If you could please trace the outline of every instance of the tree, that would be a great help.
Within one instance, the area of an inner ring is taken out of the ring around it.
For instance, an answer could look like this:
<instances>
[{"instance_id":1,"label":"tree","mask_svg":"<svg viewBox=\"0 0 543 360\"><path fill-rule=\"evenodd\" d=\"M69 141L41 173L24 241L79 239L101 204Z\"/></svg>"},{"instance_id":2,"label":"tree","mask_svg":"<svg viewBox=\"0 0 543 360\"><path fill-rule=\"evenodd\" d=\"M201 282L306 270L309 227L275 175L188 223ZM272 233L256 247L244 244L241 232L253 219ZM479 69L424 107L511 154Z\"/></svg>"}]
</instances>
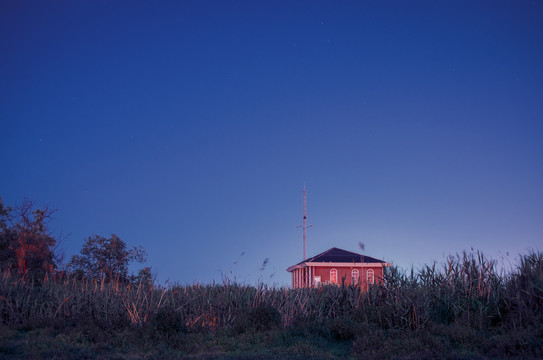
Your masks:
<instances>
[{"instance_id":1,"label":"tree","mask_svg":"<svg viewBox=\"0 0 543 360\"><path fill-rule=\"evenodd\" d=\"M96 235L87 239L83 245L79 255L73 255L67 266L68 270L72 271L81 277L87 277L95 279L104 277L108 281L114 279L118 279L122 281L128 281L128 265L134 261L141 263L145 262L146 252L141 248L127 248L126 243L113 233L109 239L101 236Z\"/></svg>"},{"instance_id":2,"label":"tree","mask_svg":"<svg viewBox=\"0 0 543 360\"><path fill-rule=\"evenodd\" d=\"M14 269L24 278L41 279L56 268L55 246L58 241L51 235L47 226L54 212L47 207L40 209L34 209L34 204L31 200L25 199L22 204L13 208L4 206L0 197L0 270Z\"/></svg>"}]
</instances>

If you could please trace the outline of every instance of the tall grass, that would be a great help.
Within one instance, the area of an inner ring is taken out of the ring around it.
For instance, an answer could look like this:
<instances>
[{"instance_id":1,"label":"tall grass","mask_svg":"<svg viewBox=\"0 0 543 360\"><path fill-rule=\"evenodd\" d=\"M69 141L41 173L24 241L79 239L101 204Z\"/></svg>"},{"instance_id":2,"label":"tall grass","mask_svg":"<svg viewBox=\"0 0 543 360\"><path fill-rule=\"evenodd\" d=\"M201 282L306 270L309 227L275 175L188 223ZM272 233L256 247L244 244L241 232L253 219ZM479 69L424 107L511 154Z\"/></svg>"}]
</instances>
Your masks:
<instances>
[{"instance_id":1,"label":"tall grass","mask_svg":"<svg viewBox=\"0 0 543 360\"><path fill-rule=\"evenodd\" d=\"M147 284L124 284L117 281L79 280L70 276L49 277L39 285L31 284L22 281L9 272L0 274L0 324L25 328L32 328L48 326L69 327L89 326L98 329L139 329L166 337L181 333L213 333L219 331L229 331L237 334L249 331L288 330L318 328L338 340L354 340L360 337L360 329L402 330L417 331L452 325L458 328L497 333L534 326L541 331L543 320L543 253L533 252L522 257L516 269L509 273L499 272L495 261L478 252L451 256L442 264L435 263L425 266L419 271L404 272L396 267L387 268L381 283L371 286L366 292L355 286L328 286L312 289L271 288L263 284L252 286L233 283L164 287Z\"/></svg>"}]
</instances>

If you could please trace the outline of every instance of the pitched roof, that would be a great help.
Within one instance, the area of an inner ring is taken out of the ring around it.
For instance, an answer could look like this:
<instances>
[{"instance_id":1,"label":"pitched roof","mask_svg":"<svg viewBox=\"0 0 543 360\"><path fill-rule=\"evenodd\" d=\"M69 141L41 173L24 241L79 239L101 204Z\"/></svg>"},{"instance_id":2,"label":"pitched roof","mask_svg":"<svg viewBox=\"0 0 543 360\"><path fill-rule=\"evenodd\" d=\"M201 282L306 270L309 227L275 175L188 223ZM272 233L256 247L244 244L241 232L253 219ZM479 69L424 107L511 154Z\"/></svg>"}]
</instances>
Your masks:
<instances>
[{"instance_id":1,"label":"pitched roof","mask_svg":"<svg viewBox=\"0 0 543 360\"><path fill-rule=\"evenodd\" d=\"M381 260L368 256L356 253L334 247L317 255L313 257L307 259L297 264L297 265L302 264L308 262L324 262L347 263L357 262L370 263L386 263L385 261Z\"/></svg>"}]
</instances>

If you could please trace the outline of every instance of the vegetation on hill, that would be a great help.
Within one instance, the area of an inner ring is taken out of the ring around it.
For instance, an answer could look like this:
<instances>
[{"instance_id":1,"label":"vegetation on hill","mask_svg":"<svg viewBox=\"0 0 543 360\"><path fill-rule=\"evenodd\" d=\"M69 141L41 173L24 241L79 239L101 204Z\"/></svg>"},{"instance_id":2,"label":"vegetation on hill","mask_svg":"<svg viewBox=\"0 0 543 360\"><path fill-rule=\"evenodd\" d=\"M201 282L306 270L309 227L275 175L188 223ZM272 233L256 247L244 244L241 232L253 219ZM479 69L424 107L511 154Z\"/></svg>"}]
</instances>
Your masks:
<instances>
[{"instance_id":1,"label":"vegetation on hill","mask_svg":"<svg viewBox=\"0 0 543 360\"><path fill-rule=\"evenodd\" d=\"M406 273L395 267L387 268L382 283L374 285L365 292L354 286L325 286L313 289L270 288L263 284L251 286L228 282L218 284L162 287L153 283L148 267L137 276L129 276L119 261L143 259L141 249L129 248L116 237L89 237L81 254L73 258L68 272L61 271L54 266L43 267L51 257L47 251L41 262L29 262L35 271L21 271L16 251L7 246L1 247L0 288L0 358L21 359L131 359L148 358L229 359L543 359L543 252L532 252L522 256L516 267L507 273L497 270L496 262L477 252L451 256L442 264L431 264L416 272ZM1 241L6 241L6 234L12 234L14 222L2 221L9 212L0 206ZM20 243L20 237L10 235L11 247ZM100 262L107 272L93 266Z\"/></svg>"},{"instance_id":2,"label":"vegetation on hill","mask_svg":"<svg viewBox=\"0 0 543 360\"><path fill-rule=\"evenodd\" d=\"M2 272L0 280L0 354L12 358L218 358L233 359L260 358L264 359L297 358L433 359L438 358L463 359L537 359L543 357L543 253L533 253L523 256L516 270L507 275L496 273L495 264L479 253L451 257L443 266L429 265L417 273L405 274L393 266L386 272L383 284L374 286L363 294L358 287L327 286L316 289L294 289L226 284L157 287L150 283L127 283L116 281L81 279L68 275L58 275L40 283L26 281L9 271Z\"/></svg>"}]
</instances>

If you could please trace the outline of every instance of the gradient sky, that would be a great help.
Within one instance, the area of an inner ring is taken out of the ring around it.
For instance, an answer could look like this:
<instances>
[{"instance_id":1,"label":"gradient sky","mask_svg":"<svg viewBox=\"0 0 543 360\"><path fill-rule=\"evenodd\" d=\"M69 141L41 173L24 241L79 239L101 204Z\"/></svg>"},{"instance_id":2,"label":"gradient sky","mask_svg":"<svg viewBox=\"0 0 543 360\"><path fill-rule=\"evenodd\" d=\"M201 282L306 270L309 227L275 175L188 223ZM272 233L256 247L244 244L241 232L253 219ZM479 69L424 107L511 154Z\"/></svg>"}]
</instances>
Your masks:
<instances>
[{"instance_id":1,"label":"gradient sky","mask_svg":"<svg viewBox=\"0 0 543 360\"><path fill-rule=\"evenodd\" d=\"M61 247L68 257L78 252L87 236L116 234L130 245L143 246L149 254L147 263L161 282L220 282L223 275L244 283L290 284L286 268L302 260L302 197L304 180L308 191L308 257L334 246L358 252L358 242L366 244L365 254L408 268L444 259L448 255L473 248L493 257L506 256L506 260L542 247L543 230L543 3L539 1L170 1L1 1L0 5L0 149L2 156L0 194L6 204L20 203L25 197L58 210L51 225L54 234L66 236ZM266 268L260 271L263 260L270 258Z\"/></svg>"}]
</instances>

